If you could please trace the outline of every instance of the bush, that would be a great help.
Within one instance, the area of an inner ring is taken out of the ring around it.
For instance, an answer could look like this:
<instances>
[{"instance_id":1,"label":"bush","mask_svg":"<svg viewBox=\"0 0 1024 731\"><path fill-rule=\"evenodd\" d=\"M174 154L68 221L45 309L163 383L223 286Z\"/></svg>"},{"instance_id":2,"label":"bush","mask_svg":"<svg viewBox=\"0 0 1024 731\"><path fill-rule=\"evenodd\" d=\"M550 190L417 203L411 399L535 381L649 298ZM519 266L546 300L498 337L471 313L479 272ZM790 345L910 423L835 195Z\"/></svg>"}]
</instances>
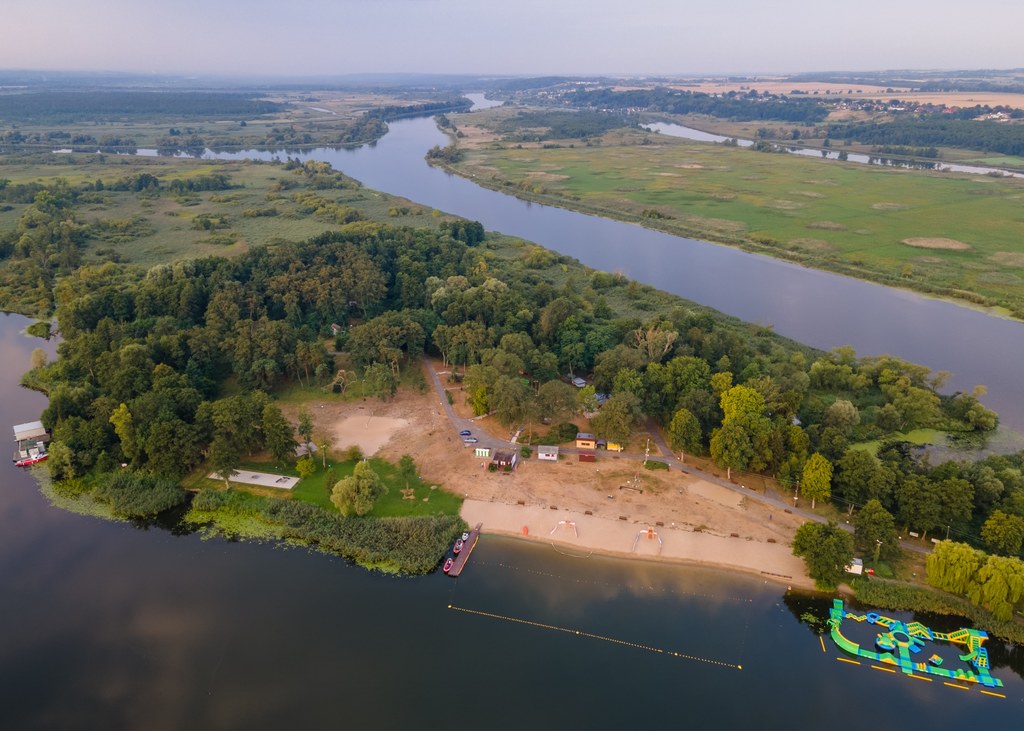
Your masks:
<instances>
[{"instance_id":1,"label":"bush","mask_svg":"<svg viewBox=\"0 0 1024 731\"><path fill-rule=\"evenodd\" d=\"M558 443L573 441L580 429L574 423L564 422L557 425L550 430L547 436L548 440L557 444Z\"/></svg>"},{"instance_id":2,"label":"bush","mask_svg":"<svg viewBox=\"0 0 1024 731\"><path fill-rule=\"evenodd\" d=\"M466 528L465 523L457 516L430 516L375 518L346 518L332 513L318 506L299 501L260 497L244 493L204 490L197 495L193 503L193 510L211 515L219 523L220 515L253 518L274 528L274 532L285 540L302 542L345 557L364 567L395 573L422 574L433 570L456 536Z\"/></svg>"},{"instance_id":3,"label":"bush","mask_svg":"<svg viewBox=\"0 0 1024 731\"><path fill-rule=\"evenodd\" d=\"M668 471L670 468L668 464L664 462L653 460L648 460L644 465L646 469L651 470L664 470Z\"/></svg>"},{"instance_id":4,"label":"bush","mask_svg":"<svg viewBox=\"0 0 1024 731\"><path fill-rule=\"evenodd\" d=\"M185 501L187 494L173 478L161 477L119 471L104 476L97 485L94 491L94 497L103 502L110 504L115 515L130 518L141 518L152 517Z\"/></svg>"}]
</instances>

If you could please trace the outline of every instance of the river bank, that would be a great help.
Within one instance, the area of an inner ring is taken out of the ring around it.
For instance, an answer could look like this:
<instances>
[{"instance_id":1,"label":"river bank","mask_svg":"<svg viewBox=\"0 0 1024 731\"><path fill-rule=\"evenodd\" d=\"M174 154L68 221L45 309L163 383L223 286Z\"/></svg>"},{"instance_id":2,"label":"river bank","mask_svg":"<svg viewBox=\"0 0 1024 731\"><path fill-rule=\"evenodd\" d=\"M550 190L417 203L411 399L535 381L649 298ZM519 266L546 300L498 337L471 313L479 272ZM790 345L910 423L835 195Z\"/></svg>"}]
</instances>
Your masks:
<instances>
[{"instance_id":1,"label":"river bank","mask_svg":"<svg viewBox=\"0 0 1024 731\"><path fill-rule=\"evenodd\" d=\"M468 524L482 523L482 532L550 544L558 551L574 556L589 557L592 553L649 561L685 563L758 575L766 580L802 589L814 590L814 582L807 575L803 560L792 555L789 545L770 538L764 541L740 537L738 533L724 536L671 524L667 526L595 516L586 511L547 509L541 507L466 499L460 514Z\"/></svg>"}]
</instances>

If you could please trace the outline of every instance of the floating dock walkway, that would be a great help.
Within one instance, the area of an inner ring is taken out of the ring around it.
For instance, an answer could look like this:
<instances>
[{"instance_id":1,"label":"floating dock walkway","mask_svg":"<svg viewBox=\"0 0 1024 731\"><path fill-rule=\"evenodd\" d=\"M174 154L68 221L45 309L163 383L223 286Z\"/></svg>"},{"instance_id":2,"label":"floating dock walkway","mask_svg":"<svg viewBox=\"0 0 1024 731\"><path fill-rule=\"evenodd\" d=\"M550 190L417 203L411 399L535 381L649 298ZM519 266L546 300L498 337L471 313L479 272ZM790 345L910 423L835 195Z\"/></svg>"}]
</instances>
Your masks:
<instances>
[{"instance_id":1,"label":"floating dock walkway","mask_svg":"<svg viewBox=\"0 0 1024 731\"><path fill-rule=\"evenodd\" d=\"M479 539L482 523L478 523L469 533L469 537L464 543L463 547L459 553L455 555L452 567L446 574L451 577L458 577L467 563L471 554Z\"/></svg>"}]
</instances>

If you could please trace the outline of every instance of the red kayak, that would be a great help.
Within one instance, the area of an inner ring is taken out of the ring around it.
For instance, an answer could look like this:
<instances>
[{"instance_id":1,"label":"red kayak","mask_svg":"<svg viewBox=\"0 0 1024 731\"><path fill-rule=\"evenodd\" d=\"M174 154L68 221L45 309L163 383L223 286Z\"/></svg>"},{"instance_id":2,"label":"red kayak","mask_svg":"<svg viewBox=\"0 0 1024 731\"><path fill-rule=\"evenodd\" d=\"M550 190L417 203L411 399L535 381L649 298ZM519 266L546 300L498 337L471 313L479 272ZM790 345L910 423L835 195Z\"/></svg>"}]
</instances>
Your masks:
<instances>
[{"instance_id":1,"label":"red kayak","mask_svg":"<svg viewBox=\"0 0 1024 731\"><path fill-rule=\"evenodd\" d=\"M443 572L447 574L453 566L454 562L453 558L448 557L445 562L443 566Z\"/></svg>"}]
</instances>

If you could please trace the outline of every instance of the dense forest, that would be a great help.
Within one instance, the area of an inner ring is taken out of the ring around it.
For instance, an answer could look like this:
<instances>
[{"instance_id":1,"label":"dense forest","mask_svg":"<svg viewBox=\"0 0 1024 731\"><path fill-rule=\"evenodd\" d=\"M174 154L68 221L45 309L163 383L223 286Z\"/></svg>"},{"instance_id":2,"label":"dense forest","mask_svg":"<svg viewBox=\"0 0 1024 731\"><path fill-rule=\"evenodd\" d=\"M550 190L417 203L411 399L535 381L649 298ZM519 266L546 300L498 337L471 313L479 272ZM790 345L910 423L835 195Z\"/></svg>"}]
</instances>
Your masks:
<instances>
[{"instance_id":1,"label":"dense forest","mask_svg":"<svg viewBox=\"0 0 1024 731\"><path fill-rule=\"evenodd\" d=\"M730 92L720 95L660 88L639 90L617 91L609 89L587 90L579 89L562 95L562 101L577 107L586 108L625 110L631 109L674 114L703 114L740 121L773 120L798 123L812 123L824 121L828 114L828 107L816 100L750 92Z\"/></svg>"},{"instance_id":2,"label":"dense forest","mask_svg":"<svg viewBox=\"0 0 1024 731\"><path fill-rule=\"evenodd\" d=\"M873 145L897 146L952 147L994 152L1010 155L1024 155L1024 125L984 121L944 117L900 118L885 122L875 122L871 121L829 125L827 135L831 138Z\"/></svg>"},{"instance_id":3,"label":"dense forest","mask_svg":"<svg viewBox=\"0 0 1024 731\"><path fill-rule=\"evenodd\" d=\"M86 92L60 92L56 91L11 93L0 94L0 124L21 123L65 123L85 121L90 122L150 117L219 118L241 119L281 112L287 105L260 99L258 94L233 92L159 92L93 90Z\"/></svg>"}]
</instances>

